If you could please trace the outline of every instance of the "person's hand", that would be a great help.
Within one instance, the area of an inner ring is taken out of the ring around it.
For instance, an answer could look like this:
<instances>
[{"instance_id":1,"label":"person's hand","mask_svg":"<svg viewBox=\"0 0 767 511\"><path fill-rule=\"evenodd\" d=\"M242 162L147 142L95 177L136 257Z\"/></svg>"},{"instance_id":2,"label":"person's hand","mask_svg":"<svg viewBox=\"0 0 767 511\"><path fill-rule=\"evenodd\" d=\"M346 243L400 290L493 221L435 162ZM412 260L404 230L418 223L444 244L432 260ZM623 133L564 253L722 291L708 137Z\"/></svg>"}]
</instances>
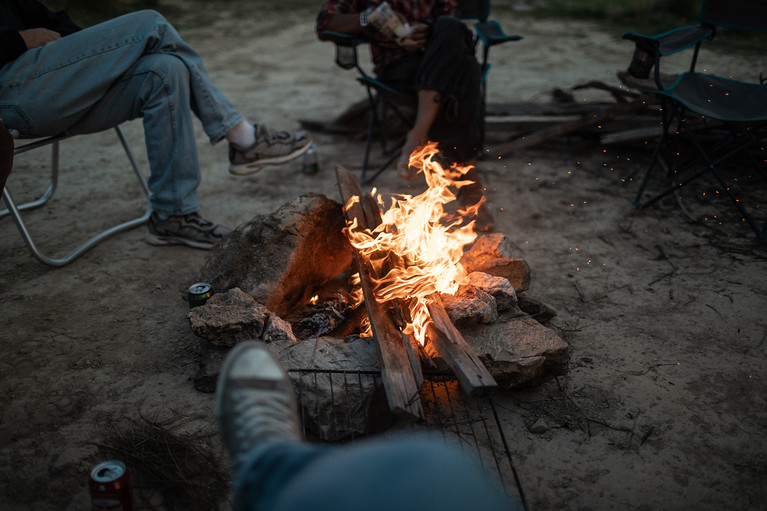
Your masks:
<instances>
[{"instance_id":1,"label":"person's hand","mask_svg":"<svg viewBox=\"0 0 767 511\"><path fill-rule=\"evenodd\" d=\"M426 45L428 41L428 33L429 29L428 25L422 24L417 24L412 27L413 29L411 33L406 37L398 40L398 43L409 52L421 51Z\"/></svg>"},{"instance_id":2,"label":"person's hand","mask_svg":"<svg viewBox=\"0 0 767 511\"><path fill-rule=\"evenodd\" d=\"M60 39L61 35L57 32L44 28L36 28L32 29L22 30L19 32L23 39L28 49L37 48L41 47L53 41Z\"/></svg>"}]
</instances>

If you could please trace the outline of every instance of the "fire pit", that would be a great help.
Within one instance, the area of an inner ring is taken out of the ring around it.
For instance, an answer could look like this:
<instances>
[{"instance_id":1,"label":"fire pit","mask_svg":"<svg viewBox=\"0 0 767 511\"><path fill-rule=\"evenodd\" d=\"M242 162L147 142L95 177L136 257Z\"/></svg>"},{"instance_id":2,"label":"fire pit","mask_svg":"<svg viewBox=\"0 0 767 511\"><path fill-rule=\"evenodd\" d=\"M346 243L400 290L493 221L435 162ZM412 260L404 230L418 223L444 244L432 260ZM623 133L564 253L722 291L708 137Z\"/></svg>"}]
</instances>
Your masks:
<instances>
[{"instance_id":1,"label":"fire pit","mask_svg":"<svg viewBox=\"0 0 767 511\"><path fill-rule=\"evenodd\" d=\"M245 339L263 339L289 371L299 396L305 433L321 441L343 441L392 428L434 426L441 431L468 424L494 437L489 457L495 467L511 466L500 424L486 421L493 407L489 391L534 384L567 371L568 345L545 324L557 312L526 294L531 282L529 264L514 255L511 241L502 233L478 235L472 230L472 209L450 209L464 169L444 169L425 152L422 163L430 189L416 197L400 196L386 199L360 191L356 178L342 167L336 172L343 204L318 194L301 196L268 215L260 215L238 228L212 250L199 276L217 292L204 305L190 309L189 318L192 330L201 338L201 366L194 383L199 390L213 392L218 371L229 347ZM485 419L474 420L471 406L455 406L454 399L478 404ZM449 435L465 442L467 433L452 431ZM466 421L455 414L460 408L468 413ZM488 447L474 446L481 453Z\"/></svg>"}]
</instances>

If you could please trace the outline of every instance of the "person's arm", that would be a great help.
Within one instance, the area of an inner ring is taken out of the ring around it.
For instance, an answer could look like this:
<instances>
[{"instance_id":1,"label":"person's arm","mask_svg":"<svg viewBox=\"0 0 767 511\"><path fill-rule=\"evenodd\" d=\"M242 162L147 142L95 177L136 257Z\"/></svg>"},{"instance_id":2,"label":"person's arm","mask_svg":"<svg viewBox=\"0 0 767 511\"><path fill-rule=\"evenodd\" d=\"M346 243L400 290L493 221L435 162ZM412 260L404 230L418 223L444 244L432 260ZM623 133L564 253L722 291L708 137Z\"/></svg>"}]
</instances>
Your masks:
<instances>
[{"instance_id":1,"label":"person's arm","mask_svg":"<svg viewBox=\"0 0 767 511\"><path fill-rule=\"evenodd\" d=\"M317 16L316 25L316 31L318 35L328 31L351 35L356 35L363 34L366 30L361 19L360 13L368 9L370 3L366 0L327 0L321 7Z\"/></svg>"},{"instance_id":2,"label":"person's arm","mask_svg":"<svg viewBox=\"0 0 767 511\"><path fill-rule=\"evenodd\" d=\"M37 0L23 0L19 2L5 3L0 9L0 66L15 59L28 49L42 46L60 37L79 31L80 27L72 21L68 14L64 11L54 12L50 10Z\"/></svg>"},{"instance_id":3,"label":"person's arm","mask_svg":"<svg viewBox=\"0 0 767 511\"><path fill-rule=\"evenodd\" d=\"M329 16L327 23L325 26L325 30L335 32L351 35L355 35L363 33L364 29L360 23L360 13L352 13L350 14L334 14Z\"/></svg>"}]
</instances>

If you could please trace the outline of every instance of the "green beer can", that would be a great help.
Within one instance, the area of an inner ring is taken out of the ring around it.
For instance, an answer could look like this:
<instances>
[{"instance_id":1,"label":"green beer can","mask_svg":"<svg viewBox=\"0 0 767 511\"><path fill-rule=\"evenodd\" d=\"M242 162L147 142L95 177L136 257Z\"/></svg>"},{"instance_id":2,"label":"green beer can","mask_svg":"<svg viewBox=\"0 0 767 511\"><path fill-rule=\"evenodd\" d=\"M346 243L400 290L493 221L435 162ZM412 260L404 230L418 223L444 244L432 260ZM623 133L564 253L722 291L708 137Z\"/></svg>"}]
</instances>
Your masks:
<instances>
[{"instance_id":1,"label":"green beer can","mask_svg":"<svg viewBox=\"0 0 767 511\"><path fill-rule=\"evenodd\" d=\"M213 294L213 290L210 284L201 282L192 285L188 290L187 296L190 308L193 308L197 306L204 305Z\"/></svg>"}]
</instances>

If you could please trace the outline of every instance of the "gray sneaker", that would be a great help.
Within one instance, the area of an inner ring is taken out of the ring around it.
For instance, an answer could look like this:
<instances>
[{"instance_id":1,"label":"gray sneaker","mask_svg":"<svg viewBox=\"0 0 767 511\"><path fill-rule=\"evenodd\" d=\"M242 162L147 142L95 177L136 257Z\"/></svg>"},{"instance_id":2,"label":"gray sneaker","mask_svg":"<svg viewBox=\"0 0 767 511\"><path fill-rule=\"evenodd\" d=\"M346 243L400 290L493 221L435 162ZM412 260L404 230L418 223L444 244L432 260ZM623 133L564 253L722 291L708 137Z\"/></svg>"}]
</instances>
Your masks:
<instances>
[{"instance_id":1,"label":"gray sneaker","mask_svg":"<svg viewBox=\"0 0 767 511\"><path fill-rule=\"evenodd\" d=\"M245 175L258 172L263 166L284 163L296 158L308 150L312 143L311 139L302 134L272 130L262 125L256 125L256 142L250 147L244 150L230 143L229 147L230 173L237 175Z\"/></svg>"},{"instance_id":2,"label":"gray sneaker","mask_svg":"<svg viewBox=\"0 0 767 511\"><path fill-rule=\"evenodd\" d=\"M224 226L216 224L201 217L198 212L190 214L170 217L166 220L160 220L156 213L152 213L148 222L146 236L146 240L149 244L156 245L181 244L200 249L209 249L225 235L229 233L230 229Z\"/></svg>"},{"instance_id":3,"label":"gray sneaker","mask_svg":"<svg viewBox=\"0 0 767 511\"><path fill-rule=\"evenodd\" d=\"M219 375L216 393L215 414L220 434L230 453L230 457L235 470L240 466L252 449L266 442L277 440L301 441L296 400L287 374L262 342L245 341L237 344L227 356Z\"/></svg>"}]
</instances>

